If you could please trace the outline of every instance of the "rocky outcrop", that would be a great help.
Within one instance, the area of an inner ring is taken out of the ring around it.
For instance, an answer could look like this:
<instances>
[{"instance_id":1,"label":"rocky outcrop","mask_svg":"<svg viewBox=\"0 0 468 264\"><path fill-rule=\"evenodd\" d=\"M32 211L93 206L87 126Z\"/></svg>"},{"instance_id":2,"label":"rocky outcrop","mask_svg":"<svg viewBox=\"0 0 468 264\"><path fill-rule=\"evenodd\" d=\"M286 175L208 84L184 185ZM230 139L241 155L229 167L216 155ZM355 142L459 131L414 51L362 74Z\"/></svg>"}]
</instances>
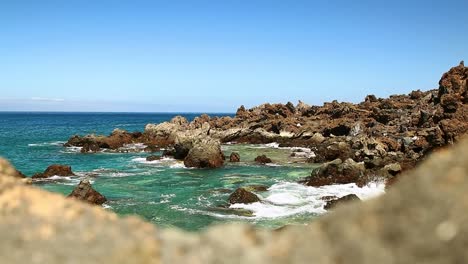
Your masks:
<instances>
[{"instance_id":1,"label":"rocky outcrop","mask_svg":"<svg viewBox=\"0 0 468 264\"><path fill-rule=\"evenodd\" d=\"M107 201L107 199L101 194L92 188L91 184L90 184L89 180L85 179L86 180L82 180L68 196L69 197L84 201L89 203L92 204L100 205Z\"/></svg>"},{"instance_id":2,"label":"rocky outcrop","mask_svg":"<svg viewBox=\"0 0 468 264\"><path fill-rule=\"evenodd\" d=\"M221 146L219 141L211 138L212 137L206 137L197 139L192 142L192 148L188 152L184 160L184 164L186 167L207 168L217 168L223 166L224 162L224 156L221 150Z\"/></svg>"},{"instance_id":3,"label":"rocky outcrop","mask_svg":"<svg viewBox=\"0 0 468 264\"><path fill-rule=\"evenodd\" d=\"M285 104L265 104L249 109L243 106L239 107L234 117L211 117L205 114L197 117L191 122L182 117L175 117L171 121L158 124L148 124L143 133L130 133L119 130L107 137L91 135L83 137L72 137L66 145L73 146L80 146L84 152L95 152L103 148L120 148L125 144L138 142L153 147L174 148L173 156L183 161L193 147L192 143L195 138L209 137L220 142L245 143L265 143L278 142L280 146L309 148L315 154L306 158L313 163L324 163L339 159L343 161L350 159L358 164L364 162L365 170L361 177L353 177L357 180L364 181L383 171L385 175L391 175L396 172L386 170L385 166L397 163L402 165L401 172L412 167L419 162L428 154L441 147L456 143L468 131L467 78L468 68L461 63L444 74L440 80L438 89L425 91L417 90L405 95L393 95L387 98L379 98L374 95L367 95L363 102L356 104L334 101L325 103L321 106L311 106L300 101L296 106L289 102ZM336 170L335 175L347 171Z\"/></svg>"},{"instance_id":4,"label":"rocky outcrop","mask_svg":"<svg viewBox=\"0 0 468 264\"><path fill-rule=\"evenodd\" d=\"M350 194L336 199L334 199L327 201L324 207L325 210L330 210L334 208L339 205L347 203L353 201L360 201L359 197L357 195L353 194Z\"/></svg>"},{"instance_id":5,"label":"rocky outcrop","mask_svg":"<svg viewBox=\"0 0 468 264\"><path fill-rule=\"evenodd\" d=\"M65 165L53 164L55 165L51 165L42 173L38 173L32 176L33 179L37 179L48 178L54 176L75 176L75 175L72 171L71 166Z\"/></svg>"},{"instance_id":6,"label":"rocky outcrop","mask_svg":"<svg viewBox=\"0 0 468 264\"><path fill-rule=\"evenodd\" d=\"M240 156L238 152L233 152L230 154L229 161L232 162L240 162Z\"/></svg>"},{"instance_id":7,"label":"rocky outcrop","mask_svg":"<svg viewBox=\"0 0 468 264\"><path fill-rule=\"evenodd\" d=\"M243 188L237 188L229 197L229 203L231 204L235 204L240 203L247 204L257 202L261 201L260 200L258 197L258 196L251 192L246 190Z\"/></svg>"},{"instance_id":8,"label":"rocky outcrop","mask_svg":"<svg viewBox=\"0 0 468 264\"><path fill-rule=\"evenodd\" d=\"M253 160L257 163L261 164L272 163L272 160L265 155L262 155L258 156Z\"/></svg>"}]
</instances>

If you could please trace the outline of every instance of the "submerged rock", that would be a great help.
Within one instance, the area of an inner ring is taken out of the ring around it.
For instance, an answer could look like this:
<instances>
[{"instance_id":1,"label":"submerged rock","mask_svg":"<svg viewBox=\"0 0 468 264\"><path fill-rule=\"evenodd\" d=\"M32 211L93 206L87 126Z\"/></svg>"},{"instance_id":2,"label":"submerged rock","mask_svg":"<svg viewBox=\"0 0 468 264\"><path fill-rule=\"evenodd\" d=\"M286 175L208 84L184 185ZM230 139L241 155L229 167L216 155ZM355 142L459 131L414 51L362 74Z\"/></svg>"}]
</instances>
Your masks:
<instances>
[{"instance_id":1,"label":"submerged rock","mask_svg":"<svg viewBox=\"0 0 468 264\"><path fill-rule=\"evenodd\" d=\"M229 161L232 162L240 162L240 156L238 152L233 152L230 154Z\"/></svg>"},{"instance_id":2,"label":"submerged rock","mask_svg":"<svg viewBox=\"0 0 468 264\"><path fill-rule=\"evenodd\" d=\"M91 184L90 184L89 180L86 179L81 181L80 182L75 188L67 197L70 197L85 201L91 204L101 205L102 204L108 200L101 194L92 188Z\"/></svg>"},{"instance_id":3,"label":"submerged rock","mask_svg":"<svg viewBox=\"0 0 468 264\"><path fill-rule=\"evenodd\" d=\"M257 163L261 164L272 163L272 160L265 155L259 155L261 156L257 156L254 161Z\"/></svg>"},{"instance_id":4,"label":"submerged rock","mask_svg":"<svg viewBox=\"0 0 468 264\"><path fill-rule=\"evenodd\" d=\"M33 179L50 178L48 177L57 176L75 176L75 175L72 171L71 166L65 165L53 164L55 165L51 165L42 173L38 173L32 176Z\"/></svg>"},{"instance_id":5,"label":"submerged rock","mask_svg":"<svg viewBox=\"0 0 468 264\"><path fill-rule=\"evenodd\" d=\"M159 160L162 158L159 156L153 155L149 155L151 156L146 157L146 161L152 161Z\"/></svg>"},{"instance_id":6,"label":"submerged rock","mask_svg":"<svg viewBox=\"0 0 468 264\"><path fill-rule=\"evenodd\" d=\"M324 207L325 210L329 210L334 208L338 205L340 205L344 203L347 203L351 201L360 201L360 199L357 195L353 194L351 194L335 199L329 200L327 201L325 206Z\"/></svg>"},{"instance_id":7,"label":"submerged rock","mask_svg":"<svg viewBox=\"0 0 468 264\"><path fill-rule=\"evenodd\" d=\"M257 195L244 189L245 188L238 188L230 195L229 199L229 203L232 204L240 203L247 204L257 202L261 201L260 200Z\"/></svg>"}]
</instances>

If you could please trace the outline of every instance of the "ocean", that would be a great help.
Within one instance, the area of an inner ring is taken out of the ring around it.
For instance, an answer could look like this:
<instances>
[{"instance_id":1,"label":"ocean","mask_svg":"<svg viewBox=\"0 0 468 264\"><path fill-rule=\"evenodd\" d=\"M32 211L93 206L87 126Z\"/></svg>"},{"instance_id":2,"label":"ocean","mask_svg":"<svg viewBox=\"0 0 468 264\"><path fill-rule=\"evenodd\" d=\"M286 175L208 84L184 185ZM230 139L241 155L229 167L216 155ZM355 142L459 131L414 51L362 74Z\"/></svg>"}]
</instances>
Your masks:
<instances>
[{"instance_id":1,"label":"ocean","mask_svg":"<svg viewBox=\"0 0 468 264\"><path fill-rule=\"evenodd\" d=\"M264 228L278 228L285 225L304 225L326 212L323 208L325 203L320 197L332 195L339 196L354 193L364 199L383 193L383 184L376 183L360 188L353 184L326 186L317 188L304 186L297 183L298 180L309 175L316 164L296 162L290 155L292 150L288 148L281 148L276 144L257 145L243 144L225 144L222 148L227 156L234 150L241 154L241 163L226 163L222 169L193 169L185 168L182 162L167 158L159 161L147 162L145 158L149 153L114 153L106 152L91 154L81 154L77 148L66 148L62 146L71 135L102 134L109 134L116 128L124 129L128 131L143 131L146 123L158 123L166 121L177 115L181 115L190 120L201 114L193 113L73 113L39 112L0 112L0 155L10 161L15 167L28 176L44 171L51 164L70 164L77 177L55 178L33 184L37 187L65 195L69 194L82 178L89 178L94 188L109 199L103 207L120 215L137 215L161 227L174 227L195 231L205 228L209 225L230 222L248 222ZM266 192L256 192L262 201L257 203L228 205L227 201L230 193L239 187L246 187L258 184L269 188ZM275 163L267 165L258 165L253 162L256 155L267 154ZM234 114L208 114L217 117Z\"/></svg>"}]
</instances>

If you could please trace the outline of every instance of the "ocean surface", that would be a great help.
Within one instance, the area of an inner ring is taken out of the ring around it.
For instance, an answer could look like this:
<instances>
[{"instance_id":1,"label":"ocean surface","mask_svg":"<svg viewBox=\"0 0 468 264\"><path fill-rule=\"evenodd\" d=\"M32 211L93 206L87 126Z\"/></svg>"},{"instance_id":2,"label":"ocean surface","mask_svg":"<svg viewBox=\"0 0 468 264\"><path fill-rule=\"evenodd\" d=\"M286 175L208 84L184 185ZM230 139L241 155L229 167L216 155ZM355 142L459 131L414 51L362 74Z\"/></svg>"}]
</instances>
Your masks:
<instances>
[{"instance_id":1,"label":"ocean surface","mask_svg":"<svg viewBox=\"0 0 468 264\"><path fill-rule=\"evenodd\" d=\"M361 188L353 184L326 186L318 188L304 186L296 183L300 179L309 175L313 167L318 165L304 163L301 159L291 157L292 148L279 148L277 144L257 145L239 145L229 144L223 145L223 150L227 156L233 151L240 152L242 162L234 164L229 162L221 169L193 169L185 168L182 162L167 158L160 161L147 162L145 158L149 153L115 153L105 152L93 154L81 154L77 148L66 148L61 145L71 136L76 134L83 135L92 133L109 135L115 127L131 131L143 131L146 123L159 123L169 120L176 115L181 115L191 120L200 114L188 113L54 113L0 112L0 156L9 159L20 171L29 176L43 171L51 164L69 164L78 176L65 178L54 177L50 180L34 183L36 187L68 195L81 179L88 177L96 190L106 196L109 201L104 204L105 208L121 215L135 214L162 227L176 227L193 231L203 229L209 225L228 222L248 222L264 228L276 228L289 224L305 224L326 212L323 208L325 203L320 197L334 195L338 197L353 193L364 199L373 197L383 193L383 184L377 182ZM262 184L269 188L265 192L255 192L263 201L247 205L243 204L227 205L227 198L236 188ZM258 165L253 162L255 156L265 154L274 160L272 165ZM210 116L223 116L232 114L210 114Z\"/></svg>"}]
</instances>

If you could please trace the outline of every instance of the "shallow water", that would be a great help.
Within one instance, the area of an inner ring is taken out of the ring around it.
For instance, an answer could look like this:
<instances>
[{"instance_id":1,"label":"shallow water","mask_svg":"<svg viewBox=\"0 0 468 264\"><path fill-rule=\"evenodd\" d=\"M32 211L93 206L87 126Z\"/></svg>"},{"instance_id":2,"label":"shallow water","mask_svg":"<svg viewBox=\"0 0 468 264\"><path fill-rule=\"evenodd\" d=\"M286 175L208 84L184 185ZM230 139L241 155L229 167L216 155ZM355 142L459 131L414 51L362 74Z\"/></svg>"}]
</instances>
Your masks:
<instances>
[{"instance_id":1,"label":"shallow water","mask_svg":"<svg viewBox=\"0 0 468 264\"><path fill-rule=\"evenodd\" d=\"M105 195L109 201L103 206L121 215L136 214L160 226L167 227L177 227L189 230L198 230L211 224L232 221L250 222L262 227L275 228L288 224L304 224L324 213L322 196L334 195L339 196L354 193L363 198L373 197L383 192L383 184L376 184L359 189L355 184L328 186L318 188L308 187L295 183L299 179L309 175L313 165L304 163L305 158L289 157L293 149L281 148L274 144L262 145L223 145L223 150L228 157L233 150L241 154L241 163L228 163L221 169L189 169L184 167L182 162L167 158L159 161L146 162L147 153L110 153L80 154L78 148L65 148L61 145L73 134L103 133L108 134L116 127L132 131L142 131L147 123L156 123L169 120L176 114L157 114L53 113L0 113L0 155L9 159L19 170L28 175L42 171L49 165L55 163L71 165L78 177L60 178L34 183L41 188L67 195L82 178L89 177L95 189ZM247 205L239 204L228 206L226 202L230 193L239 187L245 187L251 185L263 185L270 188L265 192L256 192L263 202ZM273 160L272 164L258 165L253 162L253 158L264 153ZM198 114L182 114L190 120Z\"/></svg>"}]
</instances>

